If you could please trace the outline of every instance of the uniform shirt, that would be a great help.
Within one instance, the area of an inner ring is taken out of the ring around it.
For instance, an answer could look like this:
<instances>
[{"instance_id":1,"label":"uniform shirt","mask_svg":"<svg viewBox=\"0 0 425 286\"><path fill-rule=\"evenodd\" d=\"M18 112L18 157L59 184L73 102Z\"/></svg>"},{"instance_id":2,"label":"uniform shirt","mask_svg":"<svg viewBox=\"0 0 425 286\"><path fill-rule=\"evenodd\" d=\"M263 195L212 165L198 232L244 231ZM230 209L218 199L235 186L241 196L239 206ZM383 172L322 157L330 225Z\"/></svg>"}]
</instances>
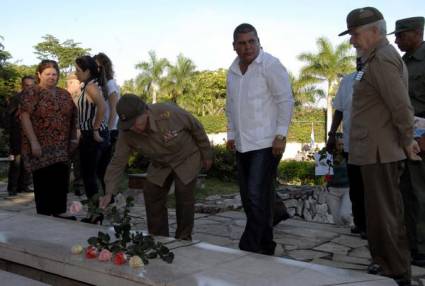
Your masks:
<instances>
[{"instance_id":1,"label":"uniform shirt","mask_svg":"<svg viewBox=\"0 0 425 286\"><path fill-rule=\"evenodd\" d=\"M411 143L413 139L413 127L414 121L413 110L408 96L407 69L394 47L389 44L388 40L383 39L366 55L362 59L364 65L361 71L356 75L353 90L349 156L349 164L360 165L395 162L406 158L403 148Z\"/></svg>"},{"instance_id":2,"label":"uniform shirt","mask_svg":"<svg viewBox=\"0 0 425 286\"><path fill-rule=\"evenodd\" d=\"M120 131L113 157L107 169L105 177L106 193L116 193L118 184L122 173L126 167L129 157L133 151L138 151L151 160L147 173L147 179L151 182L157 185L162 186L169 175L174 171L181 181L186 184L196 178L201 168L201 161L207 159L212 159L212 152L210 146L209 140L202 125L194 116L182 109L174 105L168 104L154 104L149 106L149 130L142 134L138 134L131 131Z\"/></svg>"},{"instance_id":3,"label":"uniform shirt","mask_svg":"<svg viewBox=\"0 0 425 286\"><path fill-rule=\"evenodd\" d=\"M336 96L333 103L333 107L337 110L343 113L343 135L344 151L347 152L349 151L349 144L350 124L352 104L353 85L355 73L351 73L351 74L344 76L340 83Z\"/></svg>"},{"instance_id":4,"label":"uniform shirt","mask_svg":"<svg viewBox=\"0 0 425 286\"><path fill-rule=\"evenodd\" d=\"M414 109L415 115L420 117L425 118L425 42L423 42L418 49L412 53L407 53L402 57L407 66L409 74L409 93L410 99Z\"/></svg>"},{"instance_id":5,"label":"uniform shirt","mask_svg":"<svg viewBox=\"0 0 425 286\"><path fill-rule=\"evenodd\" d=\"M245 74L241 73L239 65L239 58L236 58L229 69L227 79L227 89L226 112L228 123L228 129L227 136L228 140L235 140L236 149L240 152L245 152L267 148L272 146L272 143L276 135L282 135L286 136L291 118L294 100L293 99L288 74L285 68L278 59L265 52L260 51L259 55L249 66Z\"/></svg>"}]
</instances>

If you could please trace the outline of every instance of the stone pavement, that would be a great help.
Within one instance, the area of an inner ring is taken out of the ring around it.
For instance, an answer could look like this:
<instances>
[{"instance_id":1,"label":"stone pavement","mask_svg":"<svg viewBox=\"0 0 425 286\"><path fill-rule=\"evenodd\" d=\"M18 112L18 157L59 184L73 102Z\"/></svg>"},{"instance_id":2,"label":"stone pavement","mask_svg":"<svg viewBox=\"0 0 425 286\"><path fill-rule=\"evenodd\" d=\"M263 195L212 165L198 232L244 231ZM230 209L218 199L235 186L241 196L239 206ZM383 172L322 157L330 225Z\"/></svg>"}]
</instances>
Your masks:
<instances>
[{"instance_id":1,"label":"stone pavement","mask_svg":"<svg viewBox=\"0 0 425 286\"><path fill-rule=\"evenodd\" d=\"M275 240L278 245L275 256L289 258L296 260L357 271L364 272L370 262L370 256L367 246L367 241L362 239L357 235L352 235L348 227L340 227L330 224L311 222L299 219L289 219L275 227ZM193 239L221 246L237 249L239 240L245 225L245 216L243 212L237 211L227 211L222 213L212 214L196 214ZM8 197L4 183L0 183L0 210L21 212L31 214L35 213L33 193L20 194L14 197ZM139 190L130 190L126 193L136 198L135 205L132 210L134 229L146 229L145 212L143 201L143 196ZM413 285L425 285L425 268L413 266L412 273L414 278ZM174 232L176 227L174 210L169 210L170 232ZM68 201L70 203L75 200L80 200L84 197L77 197L70 193ZM85 217L84 212L78 218Z\"/></svg>"}]
</instances>

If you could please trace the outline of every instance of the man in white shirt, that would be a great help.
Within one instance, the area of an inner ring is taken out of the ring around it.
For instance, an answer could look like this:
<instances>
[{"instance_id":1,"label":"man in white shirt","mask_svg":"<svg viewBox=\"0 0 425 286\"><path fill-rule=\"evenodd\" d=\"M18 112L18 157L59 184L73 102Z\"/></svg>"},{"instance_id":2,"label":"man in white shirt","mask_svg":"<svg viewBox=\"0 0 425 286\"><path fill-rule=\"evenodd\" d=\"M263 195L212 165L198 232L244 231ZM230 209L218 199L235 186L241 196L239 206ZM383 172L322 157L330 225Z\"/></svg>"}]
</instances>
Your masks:
<instances>
[{"instance_id":1,"label":"man in white shirt","mask_svg":"<svg viewBox=\"0 0 425 286\"><path fill-rule=\"evenodd\" d=\"M262 51L256 30L251 24L241 24L235 30L233 36L233 46L238 56L229 68L227 79L227 92L226 113L228 121L227 147L231 150L236 150L241 198L247 218L247 223L239 243L239 249L273 256L276 244L273 240L273 219L272 206L274 198L273 185L273 178L276 173L278 163L285 149L287 133L292 114L293 104L293 99L287 71L278 59Z\"/></svg>"},{"instance_id":2,"label":"man in white shirt","mask_svg":"<svg viewBox=\"0 0 425 286\"><path fill-rule=\"evenodd\" d=\"M333 106L335 110L330 131L328 134L327 151L330 153L334 153L335 145L336 132L342 120L343 123L343 131L344 153L346 159L348 159L350 126L351 124L350 120L351 116L352 104L353 85L356 74L356 72L343 76L339 88L333 103ZM351 202L354 226L350 229L352 233L359 233L362 238L366 239L366 221L364 199L364 187L359 165L347 164L347 169L349 181L349 194ZM360 57L357 60L357 70L360 70Z\"/></svg>"}]
</instances>

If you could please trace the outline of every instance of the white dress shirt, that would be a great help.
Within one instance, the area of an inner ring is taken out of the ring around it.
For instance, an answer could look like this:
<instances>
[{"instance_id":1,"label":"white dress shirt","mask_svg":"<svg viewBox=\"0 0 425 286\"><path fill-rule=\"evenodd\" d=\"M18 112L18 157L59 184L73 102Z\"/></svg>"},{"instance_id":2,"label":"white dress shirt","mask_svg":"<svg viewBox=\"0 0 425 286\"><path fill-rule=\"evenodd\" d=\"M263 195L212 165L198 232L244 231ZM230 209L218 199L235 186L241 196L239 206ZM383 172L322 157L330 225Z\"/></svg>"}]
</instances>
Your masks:
<instances>
[{"instance_id":1,"label":"white dress shirt","mask_svg":"<svg viewBox=\"0 0 425 286\"><path fill-rule=\"evenodd\" d=\"M344 151L348 153L349 147L349 139L351 120L352 101L353 89L354 78L357 72L354 72L343 77L341 81L336 95L333 104L333 108L343 113L343 135Z\"/></svg>"},{"instance_id":2,"label":"white dress shirt","mask_svg":"<svg viewBox=\"0 0 425 286\"><path fill-rule=\"evenodd\" d=\"M227 89L226 112L228 123L227 140L235 140L236 150L242 153L271 147L276 134L286 136L291 118L294 101L293 98L288 74L285 68L278 59L260 50L259 56L249 65L245 74L242 74L239 66L239 58L236 58L229 69L227 77Z\"/></svg>"}]
</instances>

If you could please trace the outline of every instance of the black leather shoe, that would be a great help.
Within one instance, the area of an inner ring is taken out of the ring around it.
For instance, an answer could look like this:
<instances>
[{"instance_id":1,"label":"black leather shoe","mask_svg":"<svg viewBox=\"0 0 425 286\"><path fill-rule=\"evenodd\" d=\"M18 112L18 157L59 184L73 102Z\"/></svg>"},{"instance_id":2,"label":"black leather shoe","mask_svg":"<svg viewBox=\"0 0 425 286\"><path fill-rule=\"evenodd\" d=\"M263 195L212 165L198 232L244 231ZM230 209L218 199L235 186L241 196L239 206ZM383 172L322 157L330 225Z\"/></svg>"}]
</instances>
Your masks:
<instances>
[{"instance_id":1,"label":"black leather shoe","mask_svg":"<svg viewBox=\"0 0 425 286\"><path fill-rule=\"evenodd\" d=\"M411 286L411 280L407 278L403 277L399 277L401 278L393 278L397 284L399 286Z\"/></svg>"},{"instance_id":2,"label":"black leather shoe","mask_svg":"<svg viewBox=\"0 0 425 286\"><path fill-rule=\"evenodd\" d=\"M368 274L379 275L383 275L383 270L381 266L375 263L371 263L367 268L367 272Z\"/></svg>"},{"instance_id":3,"label":"black leather shoe","mask_svg":"<svg viewBox=\"0 0 425 286\"><path fill-rule=\"evenodd\" d=\"M78 219L74 216L58 215L56 215L54 214L53 217L64 219L76 221Z\"/></svg>"},{"instance_id":4,"label":"black leather shoe","mask_svg":"<svg viewBox=\"0 0 425 286\"><path fill-rule=\"evenodd\" d=\"M423 254L414 254L412 258L412 260L411 264L417 266L421 267L425 266L425 255Z\"/></svg>"},{"instance_id":5,"label":"black leather shoe","mask_svg":"<svg viewBox=\"0 0 425 286\"><path fill-rule=\"evenodd\" d=\"M277 202L274 204L273 211L273 226L275 226L281 222L282 221L289 219L290 217L289 212L288 214L287 209L283 202Z\"/></svg>"},{"instance_id":6,"label":"black leather shoe","mask_svg":"<svg viewBox=\"0 0 425 286\"><path fill-rule=\"evenodd\" d=\"M99 214L101 215L87 217L82 219L81 218L81 222L93 224L98 224L102 225L104 216L102 215L104 214Z\"/></svg>"}]
</instances>

